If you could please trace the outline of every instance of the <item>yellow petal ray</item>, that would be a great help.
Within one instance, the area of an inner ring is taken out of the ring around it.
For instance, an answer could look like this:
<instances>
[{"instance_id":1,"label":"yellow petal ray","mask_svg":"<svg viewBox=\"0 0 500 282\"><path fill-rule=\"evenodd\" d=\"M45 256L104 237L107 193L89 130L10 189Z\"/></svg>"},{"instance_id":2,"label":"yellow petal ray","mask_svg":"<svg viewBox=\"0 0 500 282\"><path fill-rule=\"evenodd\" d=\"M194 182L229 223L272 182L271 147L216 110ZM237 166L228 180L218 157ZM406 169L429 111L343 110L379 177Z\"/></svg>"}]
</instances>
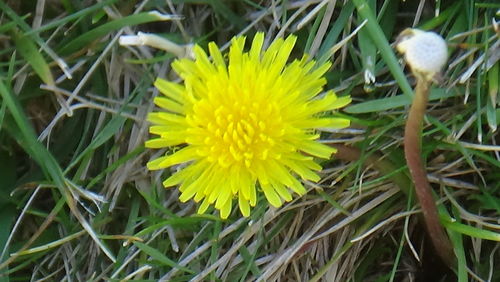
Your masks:
<instances>
[{"instance_id":1,"label":"yellow petal ray","mask_svg":"<svg viewBox=\"0 0 500 282\"><path fill-rule=\"evenodd\" d=\"M213 204L221 194L223 192L222 189L218 189L219 187L212 186L209 188L214 188L210 190L208 194L206 192L210 204Z\"/></svg>"},{"instance_id":2,"label":"yellow petal ray","mask_svg":"<svg viewBox=\"0 0 500 282\"><path fill-rule=\"evenodd\" d=\"M158 106L171 112L176 113L183 114L185 113L184 109L182 105L174 101L174 100L163 97L155 97L154 99L154 103Z\"/></svg>"},{"instance_id":3,"label":"yellow petal ray","mask_svg":"<svg viewBox=\"0 0 500 282\"><path fill-rule=\"evenodd\" d=\"M241 193L240 193L238 197L238 202L239 208L241 212L244 217L248 217L250 214L250 206L247 198L246 200Z\"/></svg>"},{"instance_id":4,"label":"yellow petal ray","mask_svg":"<svg viewBox=\"0 0 500 282\"><path fill-rule=\"evenodd\" d=\"M303 95L299 96L302 98L301 102L309 100L313 97L315 96L323 90L323 87L326 83L326 79L315 79L313 80L308 80L302 81L302 82L297 88L298 91Z\"/></svg>"},{"instance_id":5,"label":"yellow petal ray","mask_svg":"<svg viewBox=\"0 0 500 282\"><path fill-rule=\"evenodd\" d=\"M300 181L294 178L291 186L289 186L293 191L299 195L303 195L306 194L307 190L304 187Z\"/></svg>"},{"instance_id":6,"label":"yellow petal ray","mask_svg":"<svg viewBox=\"0 0 500 282\"><path fill-rule=\"evenodd\" d=\"M266 198L271 205L275 207L280 207L282 204L282 202L280 198L274 189L268 184L261 184L261 187L263 191Z\"/></svg>"},{"instance_id":7,"label":"yellow petal ray","mask_svg":"<svg viewBox=\"0 0 500 282\"><path fill-rule=\"evenodd\" d=\"M287 154L286 157L290 161L294 162L298 164L302 167L313 171L318 171L322 170L322 168L318 163L314 161L314 158L310 156L305 156L298 153L293 153L291 154Z\"/></svg>"},{"instance_id":8,"label":"yellow petal ray","mask_svg":"<svg viewBox=\"0 0 500 282\"><path fill-rule=\"evenodd\" d=\"M152 134L161 135L165 133L170 132L172 128L170 126L158 125L152 125L151 127L150 125L149 132Z\"/></svg>"},{"instance_id":9,"label":"yellow petal ray","mask_svg":"<svg viewBox=\"0 0 500 282\"><path fill-rule=\"evenodd\" d=\"M186 162L195 159L197 155L195 149L188 147L186 147L172 154L167 156L161 157L148 163L147 165L149 170L155 170L169 167L178 164Z\"/></svg>"},{"instance_id":10,"label":"yellow petal ray","mask_svg":"<svg viewBox=\"0 0 500 282\"><path fill-rule=\"evenodd\" d=\"M245 42L245 37L237 37L232 40L230 49L229 54L229 64L230 62L229 69L230 67L235 65L237 66L241 66L242 62L242 57L243 49Z\"/></svg>"},{"instance_id":11,"label":"yellow petal ray","mask_svg":"<svg viewBox=\"0 0 500 282\"><path fill-rule=\"evenodd\" d=\"M145 143L145 147L150 148L164 148L166 147L178 145L184 142L184 140L175 139L155 138L153 139L147 140Z\"/></svg>"},{"instance_id":12,"label":"yellow petal ray","mask_svg":"<svg viewBox=\"0 0 500 282\"><path fill-rule=\"evenodd\" d=\"M320 165L312 159L308 159L310 160L306 160L300 163L303 166L313 171L321 171L322 169L321 165ZM334 152L336 151L335 149Z\"/></svg>"},{"instance_id":13,"label":"yellow petal ray","mask_svg":"<svg viewBox=\"0 0 500 282\"><path fill-rule=\"evenodd\" d=\"M163 156L148 162L147 164L147 168L150 170L158 170L163 168L165 168L159 165L169 156Z\"/></svg>"},{"instance_id":14,"label":"yellow petal ray","mask_svg":"<svg viewBox=\"0 0 500 282\"><path fill-rule=\"evenodd\" d=\"M154 86L163 94L168 97L182 104L185 100L183 97L184 95L185 89L186 88L181 85L167 81L158 77L154 83Z\"/></svg>"},{"instance_id":15,"label":"yellow petal ray","mask_svg":"<svg viewBox=\"0 0 500 282\"><path fill-rule=\"evenodd\" d=\"M198 209L197 212L199 214L204 214L207 210L210 204L209 203L207 199L205 199L201 204Z\"/></svg>"},{"instance_id":16,"label":"yellow petal ray","mask_svg":"<svg viewBox=\"0 0 500 282\"><path fill-rule=\"evenodd\" d=\"M215 70L216 70L214 66L209 60L206 53L205 52L202 48L197 45L195 45L194 50L196 61L195 63L198 69L200 77L204 77L211 76L211 74L215 72Z\"/></svg>"},{"instance_id":17,"label":"yellow petal ray","mask_svg":"<svg viewBox=\"0 0 500 282\"><path fill-rule=\"evenodd\" d=\"M208 200L208 197L213 190L214 190L215 186L213 186L212 181L213 178L211 177L210 179L206 181L201 185L200 186L195 195L193 199L194 199L195 202L198 202L204 198Z\"/></svg>"},{"instance_id":18,"label":"yellow petal ray","mask_svg":"<svg viewBox=\"0 0 500 282\"><path fill-rule=\"evenodd\" d=\"M207 199L205 194L203 192L203 188L199 187L201 189L197 189L197 190L193 198L194 201L197 202L201 201L203 199Z\"/></svg>"},{"instance_id":19,"label":"yellow petal ray","mask_svg":"<svg viewBox=\"0 0 500 282\"><path fill-rule=\"evenodd\" d=\"M331 62L327 62L318 67L312 72L309 74L308 78L313 79L318 79L322 78L327 71L331 68L332 64Z\"/></svg>"},{"instance_id":20,"label":"yellow petal ray","mask_svg":"<svg viewBox=\"0 0 500 282\"><path fill-rule=\"evenodd\" d=\"M168 178L163 182L163 186L165 187L169 187L180 184L182 182L189 182L193 180L194 179L198 179L201 174L206 170L209 170L209 167L203 162L194 162L196 163L190 165L186 168L175 173Z\"/></svg>"},{"instance_id":21,"label":"yellow petal ray","mask_svg":"<svg viewBox=\"0 0 500 282\"><path fill-rule=\"evenodd\" d=\"M257 61L259 61L264 40L264 33L260 32L257 32L255 35L249 52L250 60Z\"/></svg>"},{"instance_id":22,"label":"yellow petal ray","mask_svg":"<svg viewBox=\"0 0 500 282\"><path fill-rule=\"evenodd\" d=\"M184 171L180 171L172 175L164 181L163 181L162 185L166 188L174 186L179 184L184 181L185 181L184 177L186 173L185 169Z\"/></svg>"},{"instance_id":23,"label":"yellow petal ray","mask_svg":"<svg viewBox=\"0 0 500 282\"><path fill-rule=\"evenodd\" d=\"M323 98L313 100L307 104L306 103L307 107L303 107L304 111L300 113L300 115L296 118L303 117L307 117L315 114L321 112L337 109L343 107L351 102L351 98L349 96L337 97L333 91L329 91L324 94Z\"/></svg>"},{"instance_id":24,"label":"yellow petal ray","mask_svg":"<svg viewBox=\"0 0 500 282\"><path fill-rule=\"evenodd\" d=\"M250 188L253 184L254 185L251 180L251 177L248 172L243 171L239 173L239 177L240 176L238 180L240 181L240 194L243 195L244 198L248 200L250 199Z\"/></svg>"},{"instance_id":25,"label":"yellow petal ray","mask_svg":"<svg viewBox=\"0 0 500 282\"><path fill-rule=\"evenodd\" d=\"M340 129L345 128L350 126L350 120L342 118L327 118L327 124L324 126L321 127L325 128L336 129Z\"/></svg>"},{"instance_id":26,"label":"yellow petal ray","mask_svg":"<svg viewBox=\"0 0 500 282\"><path fill-rule=\"evenodd\" d=\"M269 167L269 174L275 181L279 181L287 186L291 186L293 183L293 178L294 178L286 168L286 167L281 164L279 164L275 161L271 160L266 163Z\"/></svg>"},{"instance_id":27,"label":"yellow petal ray","mask_svg":"<svg viewBox=\"0 0 500 282\"><path fill-rule=\"evenodd\" d=\"M283 45L283 41L285 41L281 38L278 38L273 41L269 47L264 53L262 60L262 67L266 68L270 66L274 63L274 60L278 52L280 47Z\"/></svg>"},{"instance_id":28,"label":"yellow petal ray","mask_svg":"<svg viewBox=\"0 0 500 282\"><path fill-rule=\"evenodd\" d=\"M210 186L213 179L214 171L206 168L200 175L197 179L190 183L185 188L181 186L179 189L182 193L179 199L182 203L194 197L195 195L195 202L199 202L203 198L203 191L205 186ZM199 198L200 193L202 196Z\"/></svg>"},{"instance_id":29,"label":"yellow petal ray","mask_svg":"<svg viewBox=\"0 0 500 282\"><path fill-rule=\"evenodd\" d=\"M241 179L239 170L236 166L232 166L228 172L231 176L229 180L230 188L232 195L236 195L241 191L241 187L242 183L241 184L240 179Z\"/></svg>"},{"instance_id":30,"label":"yellow petal ray","mask_svg":"<svg viewBox=\"0 0 500 282\"><path fill-rule=\"evenodd\" d=\"M294 123L297 127L304 128L344 128L349 126L351 122L347 119L341 118L328 117L326 118L313 118L303 119L298 121Z\"/></svg>"},{"instance_id":31,"label":"yellow petal ray","mask_svg":"<svg viewBox=\"0 0 500 282\"><path fill-rule=\"evenodd\" d=\"M186 120L183 116L175 114L163 112L155 112L157 113L152 113L148 114L148 121L149 121L156 124L165 125L170 125L168 124L187 126Z\"/></svg>"},{"instance_id":32,"label":"yellow petal ray","mask_svg":"<svg viewBox=\"0 0 500 282\"><path fill-rule=\"evenodd\" d=\"M268 184L269 182L269 177L268 173L270 173L262 166L265 165L265 162L260 162L262 163L257 163L254 168L256 171L256 173L259 183L264 184Z\"/></svg>"},{"instance_id":33,"label":"yellow petal ray","mask_svg":"<svg viewBox=\"0 0 500 282\"><path fill-rule=\"evenodd\" d=\"M188 180L193 180L182 183L184 184L188 184L191 186L182 186L179 188L180 192L186 192L186 190L190 188L195 189L196 189L195 192L199 190L202 190L202 186L206 185L205 184L205 183L210 182L210 178L213 174L212 170L207 168L203 169L203 170L199 168L206 164L200 163L199 164L195 164L190 166L184 170L182 171L190 171L192 177L190 178L185 179Z\"/></svg>"},{"instance_id":34,"label":"yellow petal ray","mask_svg":"<svg viewBox=\"0 0 500 282\"><path fill-rule=\"evenodd\" d=\"M199 79L199 74L200 74L196 66L195 61L193 61L189 59L183 58L185 59L181 59L174 61L171 65L172 67L179 75L182 78L186 81L195 79ZM186 88L187 90L187 86L186 84Z\"/></svg>"},{"instance_id":35,"label":"yellow petal ray","mask_svg":"<svg viewBox=\"0 0 500 282\"><path fill-rule=\"evenodd\" d=\"M288 59L297 39L296 36L291 35L287 37L287 38L283 43L283 44L279 49L273 62L272 67L272 68L278 69L280 73L283 68L288 60Z\"/></svg>"},{"instance_id":36,"label":"yellow petal ray","mask_svg":"<svg viewBox=\"0 0 500 282\"><path fill-rule=\"evenodd\" d=\"M308 168L303 166L304 165L297 161L289 160L282 160L284 164L285 164L302 178L308 180L310 180L316 182L320 180L320 179L319 175L318 175Z\"/></svg>"},{"instance_id":37,"label":"yellow petal ray","mask_svg":"<svg viewBox=\"0 0 500 282\"><path fill-rule=\"evenodd\" d=\"M217 178L220 178L220 173L219 169L217 165L213 163L211 163L210 168L211 166L210 171L211 175L210 176L205 183L204 187L200 191L200 196L208 197L214 190L218 190L219 180L221 180Z\"/></svg>"},{"instance_id":38,"label":"yellow petal ray","mask_svg":"<svg viewBox=\"0 0 500 282\"><path fill-rule=\"evenodd\" d=\"M249 186L250 190L250 195L249 202L252 207L254 207L255 206L257 201L256 192L255 181L252 181L252 184Z\"/></svg>"},{"instance_id":39,"label":"yellow petal ray","mask_svg":"<svg viewBox=\"0 0 500 282\"><path fill-rule=\"evenodd\" d=\"M223 67L224 70L226 66L226 65L222 55L218 47L214 42L210 42L208 45L210 54L214 61L214 64L218 67Z\"/></svg>"},{"instance_id":40,"label":"yellow petal ray","mask_svg":"<svg viewBox=\"0 0 500 282\"><path fill-rule=\"evenodd\" d=\"M335 149L330 146L312 141L308 140L304 140L304 141L300 143L300 150L304 152L320 158L329 159L335 150Z\"/></svg>"},{"instance_id":41,"label":"yellow petal ray","mask_svg":"<svg viewBox=\"0 0 500 282\"><path fill-rule=\"evenodd\" d=\"M297 118L302 117L309 117L315 114L329 110L331 108L330 105L335 104L338 99L338 98L333 91L330 91L325 94L323 98L315 100L310 101L305 108L303 106L303 110Z\"/></svg>"},{"instance_id":42,"label":"yellow petal ray","mask_svg":"<svg viewBox=\"0 0 500 282\"><path fill-rule=\"evenodd\" d=\"M215 208L220 209L223 207L227 200L229 200L232 195L231 187L227 184L223 184L218 188L220 188L220 192L215 203Z\"/></svg>"},{"instance_id":43,"label":"yellow petal ray","mask_svg":"<svg viewBox=\"0 0 500 282\"><path fill-rule=\"evenodd\" d=\"M179 201L184 203L185 202L191 199L195 195L199 188L199 186L197 182L193 182L193 183L188 184L181 187L183 191L181 193L179 197Z\"/></svg>"},{"instance_id":44,"label":"yellow petal ray","mask_svg":"<svg viewBox=\"0 0 500 282\"><path fill-rule=\"evenodd\" d=\"M227 219L231 211L232 207L232 201L233 200L229 199L220 210L220 215L222 219Z\"/></svg>"},{"instance_id":45,"label":"yellow petal ray","mask_svg":"<svg viewBox=\"0 0 500 282\"><path fill-rule=\"evenodd\" d=\"M279 196L287 202L291 201L292 199L292 197L290 193L283 184L279 183L272 183L272 186Z\"/></svg>"},{"instance_id":46,"label":"yellow petal ray","mask_svg":"<svg viewBox=\"0 0 500 282\"><path fill-rule=\"evenodd\" d=\"M352 99L350 96L344 96L342 97L338 97L336 101L334 101L330 104L329 104L327 109L330 110L338 109L343 107L351 103Z\"/></svg>"},{"instance_id":47,"label":"yellow petal ray","mask_svg":"<svg viewBox=\"0 0 500 282\"><path fill-rule=\"evenodd\" d=\"M212 191L217 188L219 184L218 179L220 177L217 171L212 164L210 169L206 169L202 174L196 181L200 183L199 188L196 192L194 199L197 202L204 198L208 199L207 195L208 197ZM208 201L211 203L213 202Z\"/></svg>"}]
</instances>

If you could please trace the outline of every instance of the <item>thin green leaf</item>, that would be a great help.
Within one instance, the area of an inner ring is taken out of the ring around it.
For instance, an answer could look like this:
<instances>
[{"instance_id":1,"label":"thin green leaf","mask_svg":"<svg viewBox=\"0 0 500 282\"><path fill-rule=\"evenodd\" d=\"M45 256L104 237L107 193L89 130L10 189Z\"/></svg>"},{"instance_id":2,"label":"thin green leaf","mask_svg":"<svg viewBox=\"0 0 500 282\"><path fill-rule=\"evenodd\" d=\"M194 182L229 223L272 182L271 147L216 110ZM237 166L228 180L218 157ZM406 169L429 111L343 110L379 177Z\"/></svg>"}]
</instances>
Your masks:
<instances>
[{"instance_id":1,"label":"thin green leaf","mask_svg":"<svg viewBox=\"0 0 500 282\"><path fill-rule=\"evenodd\" d=\"M196 273L192 270L186 267L184 267L178 264L174 261L167 257L156 249L145 244L140 242L134 241L133 244L137 246L142 251L150 256L154 259L165 265L182 270L188 273L193 274Z\"/></svg>"},{"instance_id":2,"label":"thin green leaf","mask_svg":"<svg viewBox=\"0 0 500 282\"><path fill-rule=\"evenodd\" d=\"M457 267L458 269L457 274L459 282L464 282L468 281L467 278L467 264L465 252L464 248L462 235L460 233L452 231L448 228L448 233L451 241L453 245L457 259ZM455 208L453 211L455 218L459 218L460 214Z\"/></svg>"},{"instance_id":3,"label":"thin green leaf","mask_svg":"<svg viewBox=\"0 0 500 282\"><path fill-rule=\"evenodd\" d=\"M317 57L320 58L317 63L320 65L330 59L330 54L329 50L336 44L340 35L344 29L346 25L354 10L354 6L351 1L348 1L341 11L339 16L335 20L331 27L329 32L325 38L318 52Z\"/></svg>"},{"instance_id":4,"label":"thin green leaf","mask_svg":"<svg viewBox=\"0 0 500 282\"><path fill-rule=\"evenodd\" d=\"M99 26L79 36L60 49L60 53L66 55L70 54L74 52L83 48L92 42L99 39L104 36L112 32L120 29L127 26L132 26L146 23L151 22L171 20L177 17L172 16L168 16L162 15L157 12L144 12L136 14L117 19Z\"/></svg>"},{"instance_id":5,"label":"thin green leaf","mask_svg":"<svg viewBox=\"0 0 500 282\"><path fill-rule=\"evenodd\" d=\"M360 55L362 63L364 75L365 89L366 92L370 92L373 87L371 84L375 81L376 74L375 67L376 60L377 58L376 47L370 37L368 29L364 28L359 31L357 38L360 51ZM371 0L369 2L370 7L372 8L376 5L375 1ZM361 22L357 23L361 25Z\"/></svg>"},{"instance_id":6,"label":"thin green leaf","mask_svg":"<svg viewBox=\"0 0 500 282\"><path fill-rule=\"evenodd\" d=\"M446 228L462 234L477 238L494 241L500 242L500 233L478 228L468 225L463 224L453 220L450 218L443 218L442 216L441 221Z\"/></svg>"},{"instance_id":7,"label":"thin green leaf","mask_svg":"<svg viewBox=\"0 0 500 282\"><path fill-rule=\"evenodd\" d=\"M72 13L65 17L51 22L45 25L27 32L26 31L25 35L29 35L31 34L38 33L58 27L67 23L71 21L80 19L88 14L103 8L104 7L113 4L119 0L107 0L105 1L99 2L94 5Z\"/></svg>"},{"instance_id":8,"label":"thin green leaf","mask_svg":"<svg viewBox=\"0 0 500 282\"><path fill-rule=\"evenodd\" d=\"M81 225L86 229L88 233L105 254L114 262L116 260L110 251L98 237L95 232L86 220L80 213L76 207L67 186L65 177L61 168L54 157L38 140L33 128L31 126L18 101L7 86L0 79L0 95L2 98L2 102L5 102L18 128L10 128L10 135L16 135L16 139L21 145L41 167L48 179L51 179L65 199L73 214L79 220Z\"/></svg>"},{"instance_id":9,"label":"thin green leaf","mask_svg":"<svg viewBox=\"0 0 500 282\"><path fill-rule=\"evenodd\" d=\"M384 61L402 90L407 97L403 98L409 100L413 97L413 91L405 76L391 47L384 33L380 27L373 12L364 0L353 0L359 15L363 20L367 19L367 23L364 28L368 29L369 33L373 42L377 47Z\"/></svg>"},{"instance_id":10,"label":"thin green leaf","mask_svg":"<svg viewBox=\"0 0 500 282\"><path fill-rule=\"evenodd\" d=\"M212 7L214 11L218 14L219 14L227 20L232 24L241 29L245 28L246 24L244 20L238 15L233 12L225 3L225 1L217 0L207 0L207 1Z\"/></svg>"},{"instance_id":11,"label":"thin green leaf","mask_svg":"<svg viewBox=\"0 0 500 282\"><path fill-rule=\"evenodd\" d=\"M44 58L38 50L36 45L30 36L21 35L19 32L14 30L11 34L13 39L16 46L16 49L20 54L30 65L37 74L45 84L50 85L54 85L54 79L51 72L48 64Z\"/></svg>"},{"instance_id":12,"label":"thin green leaf","mask_svg":"<svg viewBox=\"0 0 500 282\"><path fill-rule=\"evenodd\" d=\"M352 105L345 108L345 112L353 114L376 112L397 108L410 105L411 103L405 96L399 95L398 96L388 97L380 99L364 102L357 104ZM452 97L458 95L462 95L459 93L454 93L441 88L433 88L431 92L429 99L430 101Z\"/></svg>"},{"instance_id":13,"label":"thin green leaf","mask_svg":"<svg viewBox=\"0 0 500 282\"><path fill-rule=\"evenodd\" d=\"M496 63L488 72L488 90L489 98L487 101L486 113L488 124L492 131L496 131L497 129L498 123L496 115L496 109L497 101L499 90L499 71L500 65Z\"/></svg>"}]
</instances>

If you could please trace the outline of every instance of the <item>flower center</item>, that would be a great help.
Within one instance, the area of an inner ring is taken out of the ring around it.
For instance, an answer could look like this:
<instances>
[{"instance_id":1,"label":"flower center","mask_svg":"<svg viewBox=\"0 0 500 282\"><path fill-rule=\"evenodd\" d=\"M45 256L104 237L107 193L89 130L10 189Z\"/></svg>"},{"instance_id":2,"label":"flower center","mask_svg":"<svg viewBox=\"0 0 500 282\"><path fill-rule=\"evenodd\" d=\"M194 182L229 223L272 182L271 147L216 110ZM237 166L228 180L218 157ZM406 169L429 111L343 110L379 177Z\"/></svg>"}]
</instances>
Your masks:
<instances>
[{"instance_id":1,"label":"flower center","mask_svg":"<svg viewBox=\"0 0 500 282\"><path fill-rule=\"evenodd\" d=\"M212 162L216 162L223 167L228 167L231 165L243 165L250 168L254 162L261 161L271 158L275 159L280 158L280 154L274 150L275 145L280 142L284 132L283 122L277 104L273 102L246 101L232 102L234 101L211 103L206 100L201 100L193 107L194 111L193 119L198 121L198 128L204 133L203 143L199 151L200 155L207 157L208 161Z\"/></svg>"}]
</instances>

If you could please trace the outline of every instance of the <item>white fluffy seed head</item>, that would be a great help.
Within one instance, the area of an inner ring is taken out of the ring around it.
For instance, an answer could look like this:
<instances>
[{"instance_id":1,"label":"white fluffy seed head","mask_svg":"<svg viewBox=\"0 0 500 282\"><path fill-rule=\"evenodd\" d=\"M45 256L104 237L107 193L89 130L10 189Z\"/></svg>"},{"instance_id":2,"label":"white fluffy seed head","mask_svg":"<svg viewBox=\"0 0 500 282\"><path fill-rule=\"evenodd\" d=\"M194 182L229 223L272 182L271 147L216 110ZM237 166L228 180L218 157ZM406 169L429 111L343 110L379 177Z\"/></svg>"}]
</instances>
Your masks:
<instances>
[{"instance_id":1,"label":"white fluffy seed head","mask_svg":"<svg viewBox=\"0 0 500 282\"><path fill-rule=\"evenodd\" d=\"M416 29L407 29L401 33L401 34L396 47L405 57L406 62L410 65L412 71L425 76L430 79L440 72L442 68L445 64L448 58L447 46L445 41L439 34L432 32L427 32Z\"/></svg>"}]
</instances>

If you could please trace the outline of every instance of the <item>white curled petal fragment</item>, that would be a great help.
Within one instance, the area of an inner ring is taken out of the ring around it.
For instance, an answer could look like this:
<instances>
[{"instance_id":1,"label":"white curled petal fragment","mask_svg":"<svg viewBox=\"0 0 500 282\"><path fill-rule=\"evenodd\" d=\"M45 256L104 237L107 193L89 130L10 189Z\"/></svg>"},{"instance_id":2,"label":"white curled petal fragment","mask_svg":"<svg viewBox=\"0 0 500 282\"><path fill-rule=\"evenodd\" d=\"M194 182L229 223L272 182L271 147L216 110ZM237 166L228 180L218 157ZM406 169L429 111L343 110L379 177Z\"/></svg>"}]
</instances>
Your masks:
<instances>
[{"instance_id":1,"label":"white curled petal fragment","mask_svg":"<svg viewBox=\"0 0 500 282\"><path fill-rule=\"evenodd\" d=\"M193 46L192 44L184 45L179 45L163 37L153 34L140 32L139 31L137 35L126 35L120 36L119 40L119 44L123 46L149 46L157 49L164 50L173 54L180 58L188 57L189 58L195 58L192 50Z\"/></svg>"},{"instance_id":2,"label":"white curled petal fragment","mask_svg":"<svg viewBox=\"0 0 500 282\"><path fill-rule=\"evenodd\" d=\"M409 64L413 71L424 75L429 78L433 77L441 71L448 58L448 52L445 40L438 34L434 32L427 32L415 29L407 29L401 33L398 43L396 47L405 57L406 62Z\"/></svg>"}]
</instances>

